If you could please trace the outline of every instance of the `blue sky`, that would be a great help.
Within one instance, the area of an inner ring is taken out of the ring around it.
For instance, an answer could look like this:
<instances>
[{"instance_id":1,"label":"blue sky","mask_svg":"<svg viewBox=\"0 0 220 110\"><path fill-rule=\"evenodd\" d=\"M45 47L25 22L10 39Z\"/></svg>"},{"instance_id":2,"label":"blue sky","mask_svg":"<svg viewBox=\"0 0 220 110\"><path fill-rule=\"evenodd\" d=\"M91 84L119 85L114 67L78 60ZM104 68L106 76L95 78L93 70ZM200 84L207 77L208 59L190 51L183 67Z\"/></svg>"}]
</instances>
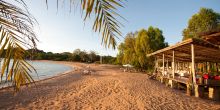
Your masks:
<instances>
[{"instance_id":1,"label":"blue sky","mask_svg":"<svg viewBox=\"0 0 220 110\"><path fill-rule=\"evenodd\" d=\"M102 55L109 55L116 56L118 50L107 49L101 45L101 34L94 33L92 30L92 25L91 20L84 22L81 16L79 8L73 8L71 13L69 13L69 6L63 7L60 4L59 9L57 12L56 5L56 0L48 0L49 7L47 11L46 5L44 0L26 0L31 14L37 19L39 25L36 29L37 34L40 41L38 44L38 48L43 50L47 52L51 51L54 52L71 52L76 49L79 48L87 51L92 50ZM198 12L201 7L211 8L215 11L220 13L220 0L128 0L125 3L125 8L119 9L120 14L128 21L121 21L125 26L121 28L124 37L128 32L134 32L143 28L147 28L150 26L158 27L162 30L166 41L170 44L174 44L182 40L182 31L187 25L189 18L194 14ZM123 38L117 42L119 43L123 41Z\"/></svg>"}]
</instances>

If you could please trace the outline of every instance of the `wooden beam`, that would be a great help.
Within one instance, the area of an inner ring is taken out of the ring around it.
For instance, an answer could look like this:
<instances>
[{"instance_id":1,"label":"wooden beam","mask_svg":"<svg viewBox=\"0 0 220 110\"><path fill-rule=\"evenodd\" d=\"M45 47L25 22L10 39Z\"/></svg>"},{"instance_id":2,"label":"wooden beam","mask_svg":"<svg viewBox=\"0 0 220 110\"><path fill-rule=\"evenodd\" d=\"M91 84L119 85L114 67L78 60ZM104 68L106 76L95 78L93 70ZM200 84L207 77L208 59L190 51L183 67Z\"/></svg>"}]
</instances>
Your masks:
<instances>
[{"instance_id":1,"label":"wooden beam","mask_svg":"<svg viewBox=\"0 0 220 110\"><path fill-rule=\"evenodd\" d=\"M195 67L195 57L194 44L191 44L191 49L192 63L191 67L193 79L193 84L196 84L196 80Z\"/></svg>"},{"instance_id":2,"label":"wooden beam","mask_svg":"<svg viewBox=\"0 0 220 110\"><path fill-rule=\"evenodd\" d=\"M163 52L171 50L175 48L189 44L193 42L193 39L189 39L185 40L183 42L179 43L178 43L175 45L167 47L163 49L157 51L150 54L147 54L148 57L151 56L161 53L163 53Z\"/></svg>"},{"instance_id":3,"label":"wooden beam","mask_svg":"<svg viewBox=\"0 0 220 110\"><path fill-rule=\"evenodd\" d=\"M188 39L182 42L175 44L177 45L170 46L165 48L152 53L147 55L148 57L151 56L161 53L165 53L164 52L172 50L177 48L181 48L189 45L190 47L190 44L195 44L195 45L204 47L213 49L220 50L219 47L208 42L200 39L190 38L192 39Z\"/></svg>"},{"instance_id":4,"label":"wooden beam","mask_svg":"<svg viewBox=\"0 0 220 110\"><path fill-rule=\"evenodd\" d=\"M196 53L195 60L195 62L208 62L206 61L216 63L216 62L220 62L220 59L216 58L217 57L216 56L219 57L220 55L215 55L212 56L212 57L209 57L205 55L201 55L197 53ZM178 51L180 50L175 50L175 60L178 61L187 62L191 62L191 53L190 51L189 56L177 56L183 52ZM167 58L172 61L172 52L170 53L163 53L166 54L166 58ZM162 54L157 54L157 55L161 60L163 56ZM191 52L191 45L189 49ZM206 52L207 53L211 54L212 53ZM196 51L194 52L199 52L200 51ZM195 50L195 46L194 44L194 48ZM215 56L214 58L213 56L214 56Z\"/></svg>"},{"instance_id":5,"label":"wooden beam","mask_svg":"<svg viewBox=\"0 0 220 110\"><path fill-rule=\"evenodd\" d=\"M196 54L195 59L196 61L198 58L198 61L205 61L218 62L220 61L220 57L219 59L220 54L216 56L213 55L212 57L209 52L204 53L208 55L197 54L199 53ZM190 55L191 53L185 50L183 50L175 49L175 52L183 53L188 54Z\"/></svg>"}]
</instances>

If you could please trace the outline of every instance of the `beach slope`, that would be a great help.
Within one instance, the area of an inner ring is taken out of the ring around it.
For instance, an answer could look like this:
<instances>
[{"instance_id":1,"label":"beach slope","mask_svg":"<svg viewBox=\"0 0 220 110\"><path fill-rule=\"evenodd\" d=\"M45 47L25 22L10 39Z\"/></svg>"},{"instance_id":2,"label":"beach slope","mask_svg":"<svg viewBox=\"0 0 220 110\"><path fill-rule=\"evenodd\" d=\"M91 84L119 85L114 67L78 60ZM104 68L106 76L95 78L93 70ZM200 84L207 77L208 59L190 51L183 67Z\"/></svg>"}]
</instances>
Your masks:
<instances>
[{"instance_id":1,"label":"beach slope","mask_svg":"<svg viewBox=\"0 0 220 110\"><path fill-rule=\"evenodd\" d=\"M155 80L150 80L146 74L138 73L123 72L118 66L108 65L101 65L89 64L92 71L93 71L91 75L83 75L82 71L88 64L77 63L63 62L54 62L56 63L60 63L76 67L75 71L72 71L63 75L46 80L41 81L36 83L36 86L26 87L22 87L20 92L14 94L13 89L8 89L0 90L0 109L55 109L53 110L62 109L118 109L149 109L160 110L164 109L171 110L183 110L202 109L209 110L220 109L220 104L216 102L188 96L182 91L169 88Z\"/></svg>"}]
</instances>

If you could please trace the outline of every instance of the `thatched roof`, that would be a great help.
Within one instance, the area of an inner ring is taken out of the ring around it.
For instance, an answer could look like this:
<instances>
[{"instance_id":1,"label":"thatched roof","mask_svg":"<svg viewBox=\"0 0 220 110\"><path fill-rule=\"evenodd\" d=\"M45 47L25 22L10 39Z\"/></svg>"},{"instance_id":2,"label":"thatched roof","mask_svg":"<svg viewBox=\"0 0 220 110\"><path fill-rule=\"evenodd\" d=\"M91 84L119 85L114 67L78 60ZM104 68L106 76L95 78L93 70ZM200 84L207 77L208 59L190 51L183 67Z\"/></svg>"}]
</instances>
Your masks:
<instances>
[{"instance_id":1,"label":"thatched roof","mask_svg":"<svg viewBox=\"0 0 220 110\"><path fill-rule=\"evenodd\" d=\"M174 49L175 53L175 60L182 61L192 62L191 61L191 44L194 44L195 56L195 61L198 62L203 62L207 61L214 62L220 62L220 50L219 46L217 46L209 42L199 39L192 38L176 44L163 49L157 51L147 55L148 56L156 56L162 58L162 57L164 53L167 60L167 57L170 61L172 59L173 51Z\"/></svg>"}]
</instances>

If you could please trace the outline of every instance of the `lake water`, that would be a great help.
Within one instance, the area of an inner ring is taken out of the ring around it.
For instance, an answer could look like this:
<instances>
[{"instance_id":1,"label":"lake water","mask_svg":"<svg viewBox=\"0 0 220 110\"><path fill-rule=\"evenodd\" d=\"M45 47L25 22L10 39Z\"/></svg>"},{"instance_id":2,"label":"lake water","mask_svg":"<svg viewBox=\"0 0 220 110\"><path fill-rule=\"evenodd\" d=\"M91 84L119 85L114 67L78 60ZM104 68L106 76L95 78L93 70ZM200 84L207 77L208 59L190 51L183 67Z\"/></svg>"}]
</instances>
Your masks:
<instances>
[{"instance_id":1,"label":"lake water","mask_svg":"<svg viewBox=\"0 0 220 110\"><path fill-rule=\"evenodd\" d=\"M47 78L54 76L55 76L62 73L73 69L74 68L72 68L69 66L64 65L60 64L53 63L47 62L31 61L32 62L28 62L33 66L34 66L35 70L36 68L37 73L30 73L33 78L35 81ZM1 84L0 82L0 88L8 86L10 86L10 83L4 83L4 80ZM5 79L4 75L2 79L5 80Z\"/></svg>"},{"instance_id":2,"label":"lake water","mask_svg":"<svg viewBox=\"0 0 220 110\"><path fill-rule=\"evenodd\" d=\"M31 74L35 80L43 79L57 75L66 71L68 71L72 69L70 66L68 66L60 64L53 63L47 62L40 62L34 61L29 63L34 66L34 67L37 71L37 73L31 73Z\"/></svg>"}]
</instances>

